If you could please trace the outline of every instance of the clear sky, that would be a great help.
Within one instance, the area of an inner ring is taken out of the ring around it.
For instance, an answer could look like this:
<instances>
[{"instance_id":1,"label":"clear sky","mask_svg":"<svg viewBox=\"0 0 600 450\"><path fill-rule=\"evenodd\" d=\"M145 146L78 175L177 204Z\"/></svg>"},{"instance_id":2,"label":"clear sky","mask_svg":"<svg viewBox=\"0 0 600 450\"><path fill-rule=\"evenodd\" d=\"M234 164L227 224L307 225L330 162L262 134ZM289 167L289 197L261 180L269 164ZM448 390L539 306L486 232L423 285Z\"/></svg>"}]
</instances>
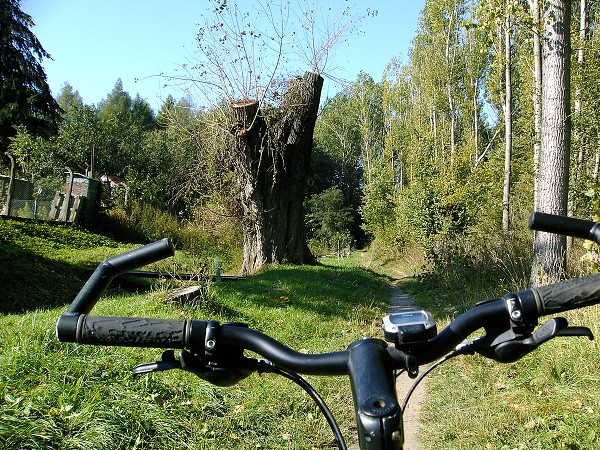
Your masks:
<instances>
[{"instance_id":1,"label":"clear sky","mask_svg":"<svg viewBox=\"0 0 600 450\"><path fill-rule=\"evenodd\" d=\"M57 96L63 83L67 82L79 92L86 104L97 104L112 90L117 79L121 78L125 90L134 98L138 93L157 111L170 93L178 100L184 93L174 87L163 87L168 82L157 74L171 74L195 52L195 38L199 24L204 22L203 17L214 2L207 0L22 0L21 9L32 17L36 25L33 31L53 60L44 60L43 63L53 95ZM362 32L337 48L332 66L336 67L335 76L352 82L361 70L380 81L386 65L394 57L406 57L417 26L419 16L425 0L380 0L376 2L365 0L320 0L335 9L353 5L353 10L363 13L369 8L378 10L376 17L367 17L361 21L360 28ZM332 95L341 87L326 79L323 95Z\"/></svg>"}]
</instances>

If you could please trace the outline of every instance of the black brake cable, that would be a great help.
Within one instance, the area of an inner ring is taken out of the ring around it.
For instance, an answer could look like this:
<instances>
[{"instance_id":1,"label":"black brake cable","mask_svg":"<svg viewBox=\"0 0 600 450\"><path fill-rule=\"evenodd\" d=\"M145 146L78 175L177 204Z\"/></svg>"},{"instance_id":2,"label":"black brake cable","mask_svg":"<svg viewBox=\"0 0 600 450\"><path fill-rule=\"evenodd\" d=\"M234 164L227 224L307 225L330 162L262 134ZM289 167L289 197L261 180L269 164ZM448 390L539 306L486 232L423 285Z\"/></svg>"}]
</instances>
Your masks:
<instances>
[{"instance_id":1,"label":"black brake cable","mask_svg":"<svg viewBox=\"0 0 600 450\"><path fill-rule=\"evenodd\" d=\"M263 371L278 374L292 381L298 385L311 397L325 417L335 437L336 443L339 450L347 450L347 448L341 431L331 411L319 393L303 378L298 374L280 367L267 360L261 359L263 360L258 360Z\"/></svg>"},{"instance_id":2,"label":"black brake cable","mask_svg":"<svg viewBox=\"0 0 600 450\"><path fill-rule=\"evenodd\" d=\"M440 365L445 362L457 356L465 354L472 354L472 343L467 343L458 347L456 350L440 359L432 364L425 370L419 375L408 391L403 402L402 407L402 411L405 410L412 395L422 380L432 371Z\"/></svg>"}]
</instances>

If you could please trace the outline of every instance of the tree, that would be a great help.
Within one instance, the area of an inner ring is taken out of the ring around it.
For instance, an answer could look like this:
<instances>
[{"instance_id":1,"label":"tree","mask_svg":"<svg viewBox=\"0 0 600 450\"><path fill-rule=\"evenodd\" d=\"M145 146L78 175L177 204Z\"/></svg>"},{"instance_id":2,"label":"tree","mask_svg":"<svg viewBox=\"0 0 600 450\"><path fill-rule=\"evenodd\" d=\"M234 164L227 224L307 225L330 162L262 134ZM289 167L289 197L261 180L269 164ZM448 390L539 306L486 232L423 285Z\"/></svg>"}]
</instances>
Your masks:
<instances>
[{"instance_id":1,"label":"tree","mask_svg":"<svg viewBox=\"0 0 600 450\"><path fill-rule=\"evenodd\" d=\"M570 0L550 0L546 3L543 13L544 30L542 48L542 75L543 79L541 147L538 177L538 187L536 203L538 211L552 214L567 215L569 171L570 140ZM566 237L537 231L534 238L534 254L531 278L531 285L556 281L564 274L566 263Z\"/></svg>"},{"instance_id":2,"label":"tree","mask_svg":"<svg viewBox=\"0 0 600 450\"><path fill-rule=\"evenodd\" d=\"M342 192L339 188L334 187L312 196L306 201L307 217L307 223L310 234L313 240L317 241L329 251L334 250L339 253L340 249L350 247L351 239L349 228L352 221L351 210L345 204L344 196Z\"/></svg>"},{"instance_id":3,"label":"tree","mask_svg":"<svg viewBox=\"0 0 600 450\"><path fill-rule=\"evenodd\" d=\"M41 65L41 59L50 57L31 30L34 25L32 18L20 10L20 0L4 0L0 9L0 148L7 149L10 136L15 136L17 126L24 125L30 133L47 137L55 130L60 108L52 96L46 79L46 75Z\"/></svg>"},{"instance_id":4,"label":"tree","mask_svg":"<svg viewBox=\"0 0 600 450\"><path fill-rule=\"evenodd\" d=\"M511 189L512 167L512 75L511 28L512 28L510 11L506 11L503 29L504 33L504 42L505 90L505 100L503 109L504 113L505 133L505 151L504 174L503 199L503 211L502 228L505 233L509 231L510 225Z\"/></svg>"},{"instance_id":5,"label":"tree","mask_svg":"<svg viewBox=\"0 0 600 450\"><path fill-rule=\"evenodd\" d=\"M136 155L141 151L145 132L155 128L154 115L149 105L138 95L134 101L124 89L121 79L117 79L114 88L98 106L98 112L100 131L98 148L96 160L98 167L102 172L115 175L126 176L135 163Z\"/></svg>"},{"instance_id":6,"label":"tree","mask_svg":"<svg viewBox=\"0 0 600 450\"><path fill-rule=\"evenodd\" d=\"M82 108L84 104L83 100L78 91L74 90L74 89L70 84L65 82L62 86L58 96L57 101L59 105L64 112L68 112L70 109L77 108Z\"/></svg>"},{"instance_id":7,"label":"tree","mask_svg":"<svg viewBox=\"0 0 600 450\"><path fill-rule=\"evenodd\" d=\"M233 153L234 157L236 178L241 191L241 201L244 212L244 252L242 273L252 273L267 263L284 261L297 264L310 264L316 262L306 243L304 224L303 204L310 175L312 141L323 81L320 75L308 72L302 77L298 77L290 81L279 108L268 113L260 112L258 102L254 101L237 102L231 105L231 111L235 120Z\"/></svg>"},{"instance_id":8,"label":"tree","mask_svg":"<svg viewBox=\"0 0 600 450\"><path fill-rule=\"evenodd\" d=\"M183 68L188 72L185 81L194 80L196 87L213 108L226 112L218 117L226 120L218 125L231 136L214 140L224 142L228 149L227 153L233 166L243 212L244 248L242 273L256 272L263 264L273 262L314 263L315 259L308 248L305 237L303 203L311 178L310 173L313 136L327 60L331 48L342 36L348 25L348 17L337 18L335 30L327 23L322 29L316 21L323 4L278 2L257 3L258 15L241 10L238 2L217 2L213 17L198 32L199 58ZM309 68L302 76L288 73L291 66ZM255 25L262 21L270 23L269 29L260 29Z\"/></svg>"},{"instance_id":9,"label":"tree","mask_svg":"<svg viewBox=\"0 0 600 450\"><path fill-rule=\"evenodd\" d=\"M101 134L98 112L94 107L82 104L79 106L77 101L67 100L63 94L59 99L66 100L65 106L67 106L62 116L59 127L58 134L55 139L57 156L61 161L63 165L67 165L76 171L87 174L92 177L98 172L102 173L104 166L102 159L98 162L97 152L100 148Z\"/></svg>"}]
</instances>

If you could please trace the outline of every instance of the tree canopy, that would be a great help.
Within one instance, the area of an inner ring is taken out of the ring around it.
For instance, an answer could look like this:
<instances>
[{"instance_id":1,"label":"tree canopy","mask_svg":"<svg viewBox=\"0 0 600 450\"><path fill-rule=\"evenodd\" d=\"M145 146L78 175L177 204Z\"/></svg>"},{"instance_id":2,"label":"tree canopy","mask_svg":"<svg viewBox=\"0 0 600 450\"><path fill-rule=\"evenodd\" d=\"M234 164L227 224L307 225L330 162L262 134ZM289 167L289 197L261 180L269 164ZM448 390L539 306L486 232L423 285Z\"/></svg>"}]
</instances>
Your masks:
<instances>
[{"instance_id":1,"label":"tree canopy","mask_svg":"<svg viewBox=\"0 0 600 450\"><path fill-rule=\"evenodd\" d=\"M41 61L50 57L32 31L34 24L32 18L20 9L20 0L5 0L0 11L0 148L7 149L9 142L9 138L17 134L17 127L22 125L32 134L49 137L55 130L60 109L56 100L52 97Z\"/></svg>"}]
</instances>

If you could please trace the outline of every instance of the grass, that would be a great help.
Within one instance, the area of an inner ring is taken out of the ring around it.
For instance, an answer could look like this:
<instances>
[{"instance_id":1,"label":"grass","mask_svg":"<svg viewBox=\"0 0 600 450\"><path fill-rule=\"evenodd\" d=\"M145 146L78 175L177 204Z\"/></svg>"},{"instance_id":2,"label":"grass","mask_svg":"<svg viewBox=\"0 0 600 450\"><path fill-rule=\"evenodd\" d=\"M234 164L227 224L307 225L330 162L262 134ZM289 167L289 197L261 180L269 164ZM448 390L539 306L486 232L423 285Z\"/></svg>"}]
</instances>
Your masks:
<instances>
[{"instance_id":1,"label":"grass","mask_svg":"<svg viewBox=\"0 0 600 450\"><path fill-rule=\"evenodd\" d=\"M159 350L85 346L59 343L54 336L54 323L74 296L69 290L82 285L87 270L106 257L132 247L81 230L56 228L4 220L0 252L12 252L13 263L7 273L12 277L26 258L34 259L29 279L46 279L48 295L37 297L38 288L13 285L22 296L14 295L13 306L0 317L0 448L55 449L93 448L98 449L130 448L142 449L332 448L333 436L311 400L295 385L271 375L254 375L232 388L225 389L214 387L186 372L168 372L132 378L130 370L136 364L161 358ZM340 350L365 334L378 335L380 317L387 304L387 283L366 270L349 267L323 265L314 267L274 266L244 281L204 285L202 298L185 304L165 303L166 293L175 286L170 283L121 285L109 290L94 310L94 314L243 321L269 334L294 348L312 352ZM324 396L348 437L354 434L350 389L344 377L309 378ZM63 296L52 292L58 282L68 285ZM192 264L183 258L181 265Z\"/></svg>"},{"instance_id":2,"label":"grass","mask_svg":"<svg viewBox=\"0 0 600 450\"><path fill-rule=\"evenodd\" d=\"M467 449L478 448L501 449L595 449L600 447L599 425L600 421L600 361L597 343L581 338L557 338L515 363L503 365L480 357L461 357L439 368L430 378L428 384L428 398L422 417L423 428L426 432L421 433L427 449ZM600 331L598 324L600 312L597 306L584 311L574 312L567 315L573 324L591 325L596 337Z\"/></svg>"},{"instance_id":3,"label":"grass","mask_svg":"<svg viewBox=\"0 0 600 450\"><path fill-rule=\"evenodd\" d=\"M157 449L332 448L332 435L316 408L299 388L273 375L253 375L231 389L216 388L185 372L167 372L132 378L130 370L136 364L160 358L158 350L84 346L58 343L54 337L54 324L98 261L136 246L77 229L3 220L0 224L0 296L11 301L3 303L0 329L0 448L48 449L113 448ZM470 278L453 271L455 278L436 273L432 278L422 277L423 261L418 253L401 260L359 251L344 260L326 259L317 267L273 266L244 281L203 285L202 297L186 304L164 302L167 294L178 283L163 281L156 283L122 282L109 290L93 312L99 314L243 321L296 349L311 352L340 350L364 335L380 336L380 318L386 308L389 294L387 280L373 272L383 273L390 278L409 275L398 284L415 295L419 304L435 312L439 329L448 319L481 298L503 295L510 286L506 279L493 286L480 280L466 284ZM598 343L581 338L556 338L517 363L503 365L477 356L457 358L435 370L428 379L427 398L422 414L422 440L426 449L589 449L600 448L600 358ZM349 386L344 377L308 378L324 396L349 439L355 433ZM600 332L600 307L568 313L571 324L591 326L597 337ZM191 271L199 260L178 253L176 260L156 267L160 270ZM484 274L515 274L511 268L485 267ZM487 254L459 260L454 267L488 259ZM437 275L440 285L432 284Z\"/></svg>"}]
</instances>

